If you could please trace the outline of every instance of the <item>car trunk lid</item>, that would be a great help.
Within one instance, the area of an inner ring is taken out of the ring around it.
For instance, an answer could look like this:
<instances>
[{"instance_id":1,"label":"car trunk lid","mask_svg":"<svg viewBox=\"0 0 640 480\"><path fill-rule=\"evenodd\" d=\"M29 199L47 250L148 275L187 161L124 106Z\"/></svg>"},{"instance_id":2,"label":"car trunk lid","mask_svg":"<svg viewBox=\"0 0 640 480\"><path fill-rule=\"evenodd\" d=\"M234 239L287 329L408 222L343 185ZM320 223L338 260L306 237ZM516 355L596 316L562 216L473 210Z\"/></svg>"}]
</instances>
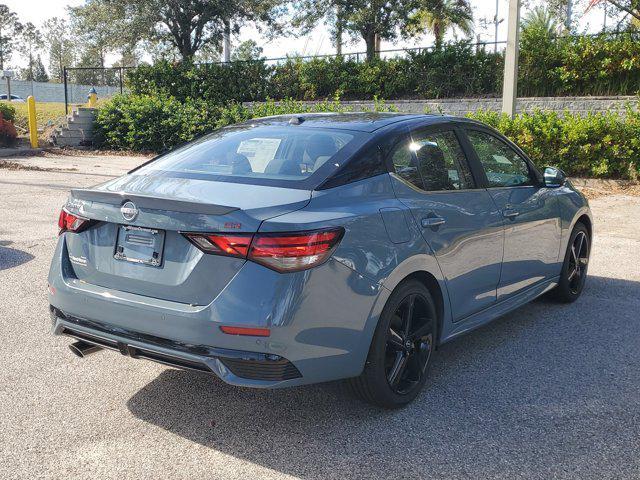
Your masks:
<instances>
[{"instance_id":1,"label":"car trunk lid","mask_svg":"<svg viewBox=\"0 0 640 480\"><path fill-rule=\"evenodd\" d=\"M307 190L192 179L129 175L94 188L73 190L65 208L70 212L95 221L95 225L85 231L67 236L68 257L75 275L80 280L90 284L160 299L195 305L207 305L219 294L243 265L244 259L203 253L185 238L184 232L204 232L255 233L264 220L302 208L309 202L312 193Z\"/></svg>"}]
</instances>

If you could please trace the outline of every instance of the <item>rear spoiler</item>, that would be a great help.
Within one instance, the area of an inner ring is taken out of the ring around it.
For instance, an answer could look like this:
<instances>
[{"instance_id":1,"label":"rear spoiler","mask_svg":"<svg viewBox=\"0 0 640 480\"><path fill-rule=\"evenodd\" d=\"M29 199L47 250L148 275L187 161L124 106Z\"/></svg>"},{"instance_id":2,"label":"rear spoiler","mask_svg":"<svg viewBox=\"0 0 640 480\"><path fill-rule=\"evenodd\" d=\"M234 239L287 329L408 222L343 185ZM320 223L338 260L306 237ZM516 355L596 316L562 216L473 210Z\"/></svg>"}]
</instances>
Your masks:
<instances>
[{"instance_id":1,"label":"rear spoiler","mask_svg":"<svg viewBox=\"0 0 640 480\"><path fill-rule=\"evenodd\" d=\"M71 189L71 195L72 199L97 202L119 206L123 205L126 201L132 201L140 208L187 213L214 215L225 215L237 210L239 208L213 204L206 204L184 200L135 194L110 192L101 190L83 189Z\"/></svg>"}]
</instances>

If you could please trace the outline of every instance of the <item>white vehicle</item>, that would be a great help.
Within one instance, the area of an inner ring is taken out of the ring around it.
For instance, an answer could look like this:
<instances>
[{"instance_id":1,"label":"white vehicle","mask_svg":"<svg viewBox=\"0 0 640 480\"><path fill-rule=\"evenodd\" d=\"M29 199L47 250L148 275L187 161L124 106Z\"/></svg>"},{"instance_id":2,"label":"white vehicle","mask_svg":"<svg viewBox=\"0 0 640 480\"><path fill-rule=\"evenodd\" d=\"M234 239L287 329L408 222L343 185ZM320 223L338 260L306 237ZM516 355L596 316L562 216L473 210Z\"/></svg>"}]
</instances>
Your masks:
<instances>
[{"instance_id":1,"label":"white vehicle","mask_svg":"<svg viewBox=\"0 0 640 480\"><path fill-rule=\"evenodd\" d=\"M9 101L14 101L20 103L24 103L27 101L24 99L16 95L11 94L11 100ZM0 94L0 100L7 101L8 99L7 94Z\"/></svg>"}]
</instances>

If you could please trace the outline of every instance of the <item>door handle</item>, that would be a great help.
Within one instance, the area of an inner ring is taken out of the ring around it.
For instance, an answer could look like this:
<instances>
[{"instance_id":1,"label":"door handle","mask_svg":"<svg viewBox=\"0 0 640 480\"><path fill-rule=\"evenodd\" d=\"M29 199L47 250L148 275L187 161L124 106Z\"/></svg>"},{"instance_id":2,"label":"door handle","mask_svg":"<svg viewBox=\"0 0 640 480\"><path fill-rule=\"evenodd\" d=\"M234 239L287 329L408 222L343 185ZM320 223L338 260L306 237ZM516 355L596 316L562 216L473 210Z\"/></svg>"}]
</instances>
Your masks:
<instances>
[{"instance_id":1,"label":"door handle","mask_svg":"<svg viewBox=\"0 0 640 480\"><path fill-rule=\"evenodd\" d=\"M446 221L444 218L437 216L433 217L429 217L421 219L421 224L423 228L436 227L440 226L446 223Z\"/></svg>"},{"instance_id":2,"label":"door handle","mask_svg":"<svg viewBox=\"0 0 640 480\"><path fill-rule=\"evenodd\" d=\"M506 218L513 219L517 217L520 213L514 209L508 208L504 210L503 211L503 216Z\"/></svg>"}]
</instances>

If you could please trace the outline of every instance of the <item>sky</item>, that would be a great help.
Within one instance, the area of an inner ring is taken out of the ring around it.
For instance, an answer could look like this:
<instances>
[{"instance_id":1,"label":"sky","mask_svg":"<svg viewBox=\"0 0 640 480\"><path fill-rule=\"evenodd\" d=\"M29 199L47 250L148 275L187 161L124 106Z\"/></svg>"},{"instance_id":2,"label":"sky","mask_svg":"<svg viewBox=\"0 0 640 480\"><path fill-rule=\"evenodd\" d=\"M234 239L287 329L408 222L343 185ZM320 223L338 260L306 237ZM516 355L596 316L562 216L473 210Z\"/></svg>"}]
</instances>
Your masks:
<instances>
[{"instance_id":1,"label":"sky","mask_svg":"<svg viewBox=\"0 0 640 480\"><path fill-rule=\"evenodd\" d=\"M298 39L284 38L266 41L255 28L248 26L244 28L239 36L233 38L233 43L237 44L244 40L253 39L263 48L263 55L268 58L282 57L288 54L314 55L335 53L326 26L320 25L309 34ZM85 0L0 0L19 16L21 22L32 22L38 27L47 19L54 16L66 16L66 7L82 5ZM495 0L471 0L476 22L476 35L480 33L482 41L494 39L493 27L483 31L476 20L483 18L492 19L495 15L496 4ZM582 16L579 23L579 29L586 31L597 31L601 29L604 17L602 8L595 9L583 16L584 6L579 6L576 13ZM382 42L382 49L402 48L427 46L433 43L433 38L426 36L422 38L410 41ZM364 42L360 41L343 46L343 53L365 51ZM498 0L498 17L502 19L506 18L508 0ZM506 40L506 20L499 25L499 40ZM12 60L11 64L17 66L24 66L24 60L16 56ZM43 60L46 66L46 55L43 51ZM546 3L540 0L536 3Z\"/></svg>"}]
</instances>

